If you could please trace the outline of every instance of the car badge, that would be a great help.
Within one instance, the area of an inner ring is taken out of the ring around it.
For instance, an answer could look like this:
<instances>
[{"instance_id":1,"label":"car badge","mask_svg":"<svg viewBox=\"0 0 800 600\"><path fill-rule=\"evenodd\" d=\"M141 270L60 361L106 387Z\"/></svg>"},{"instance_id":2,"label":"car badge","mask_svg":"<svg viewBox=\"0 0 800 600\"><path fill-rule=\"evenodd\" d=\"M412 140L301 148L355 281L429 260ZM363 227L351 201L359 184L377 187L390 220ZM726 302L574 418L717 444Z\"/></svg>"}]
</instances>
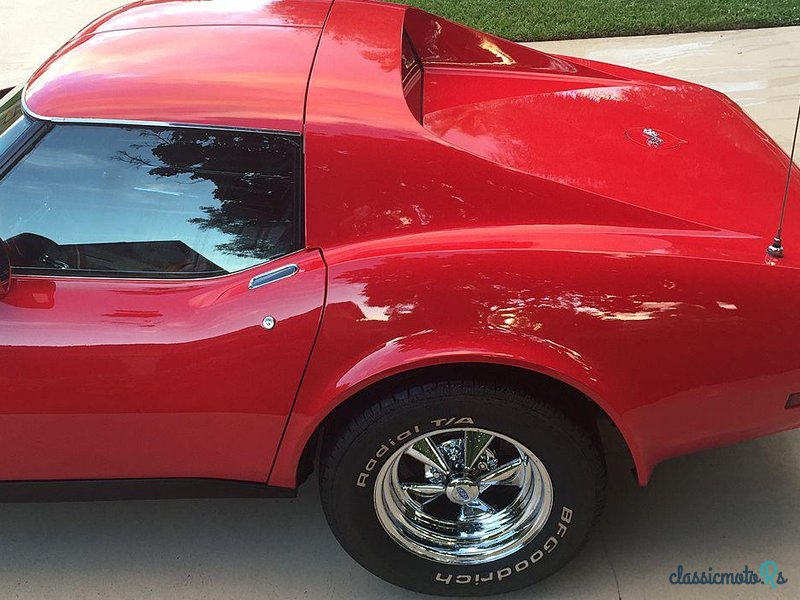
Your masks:
<instances>
[{"instance_id":1,"label":"car badge","mask_svg":"<svg viewBox=\"0 0 800 600\"><path fill-rule=\"evenodd\" d=\"M657 147L663 145L664 141L656 130L650 128L646 128L641 131L648 138L646 143L650 146L655 146Z\"/></svg>"},{"instance_id":2,"label":"car badge","mask_svg":"<svg viewBox=\"0 0 800 600\"><path fill-rule=\"evenodd\" d=\"M456 488L456 491L461 498L466 501L469 500L469 495L467 491L462 487L461 488L460 486Z\"/></svg>"},{"instance_id":3,"label":"car badge","mask_svg":"<svg viewBox=\"0 0 800 600\"><path fill-rule=\"evenodd\" d=\"M669 133L649 127L629 129L625 133L626 137L633 142L646 147L660 150L673 149L686 142L683 140Z\"/></svg>"}]
</instances>

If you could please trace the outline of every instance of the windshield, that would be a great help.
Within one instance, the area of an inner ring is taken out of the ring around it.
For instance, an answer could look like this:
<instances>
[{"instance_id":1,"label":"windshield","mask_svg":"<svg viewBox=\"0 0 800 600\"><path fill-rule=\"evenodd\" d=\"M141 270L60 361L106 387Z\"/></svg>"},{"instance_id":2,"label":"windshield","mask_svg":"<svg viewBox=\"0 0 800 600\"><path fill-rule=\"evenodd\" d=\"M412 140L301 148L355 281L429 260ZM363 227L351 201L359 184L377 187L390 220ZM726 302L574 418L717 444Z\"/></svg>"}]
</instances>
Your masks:
<instances>
[{"instance_id":1,"label":"windshield","mask_svg":"<svg viewBox=\"0 0 800 600\"><path fill-rule=\"evenodd\" d=\"M0 158L11 145L24 134L24 133L34 122L24 115L21 104L22 87L10 90L0 100Z\"/></svg>"}]
</instances>

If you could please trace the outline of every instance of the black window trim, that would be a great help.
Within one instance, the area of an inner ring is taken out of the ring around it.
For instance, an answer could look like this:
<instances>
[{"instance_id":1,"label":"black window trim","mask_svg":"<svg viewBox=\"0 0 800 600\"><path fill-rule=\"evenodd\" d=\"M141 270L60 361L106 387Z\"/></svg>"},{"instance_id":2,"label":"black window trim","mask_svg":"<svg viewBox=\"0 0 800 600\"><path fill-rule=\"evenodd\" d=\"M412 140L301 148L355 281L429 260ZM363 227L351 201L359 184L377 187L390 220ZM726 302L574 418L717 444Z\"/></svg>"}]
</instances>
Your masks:
<instances>
[{"instance_id":1,"label":"black window trim","mask_svg":"<svg viewBox=\"0 0 800 600\"><path fill-rule=\"evenodd\" d=\"M420 80L419 83L420 87L419 116L419 122L423 124L425 112L425 85L426 81L424 64L420 57L411 37L404 26L401 48L401 55L404 51L404 47L406 42L412 53L414 59L418 67ZM408 98L405 94L405 88L406 82L401 76L401 84L403 88L403 94L408 104ZM408 109L411 109L410 104Z\"/></svg>"},{"instance_id":2,"label":"black window trim","mask_svg":"<svg viewBox=\"0 0 800 600\"><path fill-rule=\"evenodd\" d=\"M51 123L43 122L32 118L25 116L33 121L33 125L26 131L22 137L14 141L4 154L0 156L0 180L2 180L11 169L26 155L31 151L52 127Z\"/></svg>"},{"instance_id":3,"label":"black window trim","mask_svg":"<svg viewBox=\"0 0 800 600\"><path fill-rule=\"evenodd\" d=\"M244 132L284 138L295 144L296 180L294 196L296 248L290 252L266 260L241 270L222 274L204 275L200 273L174 273L149 275L144 272L94 272L74 270L13 268L11 273L15 276L101 280L166 282L173 281L202 281L234 276L254 270L262 269L267 265L306 250L305 229L305 149L302 134L297 132L219 125L185 124L150 121L103 119L78 119L54 117L41 117L29 110L24 101L25 93L23 89L22 106L25 116L35 124L0 157L0 181L28 154L33 151L40 141L55 127L76 125L121 128L198 129L210 132Z\"/></svg>"}]
</instances>

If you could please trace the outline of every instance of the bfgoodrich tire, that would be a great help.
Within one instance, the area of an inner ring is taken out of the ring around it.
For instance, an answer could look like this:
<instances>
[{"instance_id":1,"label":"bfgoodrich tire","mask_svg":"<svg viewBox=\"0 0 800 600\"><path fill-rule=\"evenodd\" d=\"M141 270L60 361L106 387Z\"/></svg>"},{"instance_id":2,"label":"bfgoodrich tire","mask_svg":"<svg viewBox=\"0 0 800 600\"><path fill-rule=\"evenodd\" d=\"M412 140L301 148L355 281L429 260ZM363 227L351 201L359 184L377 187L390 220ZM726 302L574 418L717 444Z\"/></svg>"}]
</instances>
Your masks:
<instances>
[{"instance_id":1,"label":"bfgoodrich tire","mask_svg":"<svg viewBox=\"0 0 800 600\"><path fill-rule=\"evenodd\" d=\"M602 508L605 479L604 464L590 436L566 416L531 393L496 384L468 381L443 381L402 390L375 402L345 425L325 449L320 478L323 507L334 534L348 553L369 571L390 582L413 591L435 595L468 596L497 594L523 588L557 571L573 557L587 539Z\"/></svg>"}]
</instances>

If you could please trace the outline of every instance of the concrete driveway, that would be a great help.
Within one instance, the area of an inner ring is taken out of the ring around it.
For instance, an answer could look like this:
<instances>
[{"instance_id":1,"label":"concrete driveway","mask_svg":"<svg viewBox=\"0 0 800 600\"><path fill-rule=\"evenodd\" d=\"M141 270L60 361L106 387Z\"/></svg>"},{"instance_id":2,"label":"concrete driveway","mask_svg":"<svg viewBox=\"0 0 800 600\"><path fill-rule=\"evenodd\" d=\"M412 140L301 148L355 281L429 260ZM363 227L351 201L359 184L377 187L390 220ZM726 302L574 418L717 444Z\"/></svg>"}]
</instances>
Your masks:
<instances>
[{"instance_id":1,"label":"concrete driveway","mask_svg":"<svg viewBox=\"0 0 800 600\"><path fill-rule=\"evenodd\" d=\"M106 598L208 599L411 598L416 596L383 583L354 564L337 545L324 522L313 478L294 500L217 500L9 505L0 504L0 598L59 599ZM611 448L608 508L597 532L577 559L562 571L538 586L506 598L569 599L668 598L798 598L800 593L800 431L671 461L658 468L648 489L635 486L625 454L610 431L606 433ZM621 63L703 83L728 93L786 148L800 92L800 27L773 30L546 43L535 45L544 50ZM20 82L61 43L96 14L116 5L118 0L0 0L0 87ZM671 586L667 577L680 565L689 570L736 571L775 560L790 582L775 591L744 586L697 587Z\"/></svg>"}]
</instances>

